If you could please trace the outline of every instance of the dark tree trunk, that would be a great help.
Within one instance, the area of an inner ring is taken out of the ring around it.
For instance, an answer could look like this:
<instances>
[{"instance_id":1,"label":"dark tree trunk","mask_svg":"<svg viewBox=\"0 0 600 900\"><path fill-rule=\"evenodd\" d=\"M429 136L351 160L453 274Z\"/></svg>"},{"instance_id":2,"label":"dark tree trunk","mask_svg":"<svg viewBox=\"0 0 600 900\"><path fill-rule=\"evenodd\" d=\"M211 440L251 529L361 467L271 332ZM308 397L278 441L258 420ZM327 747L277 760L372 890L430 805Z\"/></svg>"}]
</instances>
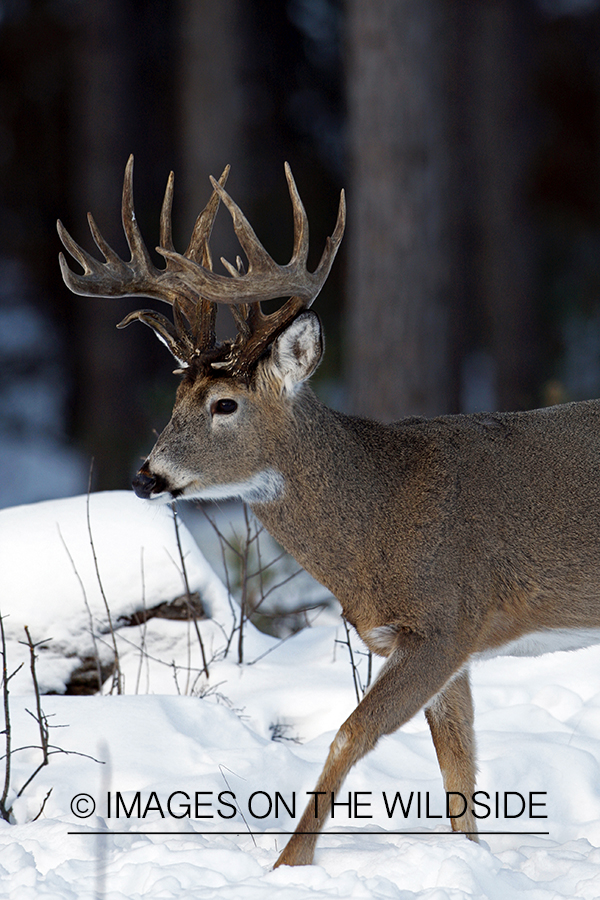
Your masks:
<instances>
[{"instance_id":1,"label":"dark tree trunk","mask_svg":"<svg viewBox=\"0 0 600 900\"><path fill-rule=\"evenodd\" d=\"M450 142L448 122L447 77L449 60L448 7L443 0L376 0L368 3L352 0L348 3L348 103L351 176L349 250L349 314L348 353L352 410L386 421L413 414L434 415L449 411L451 391L448 298L452 262L450 224Z\"/></svg>"},{"instance_id":2,"label":"dark tree trunk","mask_svg":"<svg viewBox=\"0 0 600 900\"><path fill-rule=\"evenodd\" d=\"M217 3L206 0L178 0L178 42L179 52L178 79L179 117L178 130L180 135L182 171L177 183L178 209L183 210L179 217L184 226L186 240L197 216L209 198L211 189L208 175L218 178L227 163L232 166L229 187L237 202L243 207L245 186L249 179L244 142L245 108L241 69L245 56L240 25L242 11L236 0L221 0ZM228 215L222 210L217 218L212 244L216 248L215 267L219 267L220 254L230 258L240 251L233 235Z\"/></svg>"},{"instance_id":3,"label":"dark tree trunk","mask_svg":"<svg viewBox=\"0 0 600 900\"><path fill-rule=\"evenodd\" d=\"M131 126L136 114L132 55L127 36L132 24L127 17L128 5L116 0L89 0L77 8L73 81L72 138L72 231L79 241L99 255L85 231L85 212L90 209L106 238L120 252L125 253L120 221L120 197L124 168L128 154L133 148ZM137 354L138 342L136 336L121 336L114 328L120 316L132 308L131 301L100 300L75 297L72 301L76 363L75 429L84 452L94 458L95 488L126 488L131 473L133 451L145 429L136 387L141 364Z\"/></svg>"},{"instance_id":4,"label":"dark tree trunk","mask_svg":"<svg viewBox=\"0 0 600 900\"><path fill-rule=\"evenodd\" d=\"M469 73L474 171L474 192L477 202L473 212L476 252L471 264L476 275L476 300L482 312L484 332L495 363L496 408L504 410L529 408L536 404L536 377L539 349L534 300L535 239L526 208L528 171L531 165L532 119L531 110L527 110L528 83L531 79L530 50L533 40L527 40L528 10L521 0L488 0L473 5L468 16L463 14Z\"/></svg>"}]
</instances>

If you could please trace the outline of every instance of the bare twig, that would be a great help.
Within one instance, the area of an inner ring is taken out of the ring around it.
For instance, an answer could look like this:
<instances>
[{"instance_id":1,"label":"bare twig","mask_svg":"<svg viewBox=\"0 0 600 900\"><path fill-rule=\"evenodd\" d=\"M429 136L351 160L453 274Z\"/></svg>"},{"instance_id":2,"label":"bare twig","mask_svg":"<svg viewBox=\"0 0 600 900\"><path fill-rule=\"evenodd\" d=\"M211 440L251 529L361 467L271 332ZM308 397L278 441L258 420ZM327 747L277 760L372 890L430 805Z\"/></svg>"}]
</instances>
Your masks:
<instances>
[{"instance_id":1,"label":"bare twig","mask_svg":"<svg viewBox=\"0 0 600 900\"><path fill-rule=\"evenodd\" d=\"M145 571L144 568L144 549L142 546L140 557L141 578L142 590L142 596L141 600L142 604L143 620L141 626L140 658L136 680L135 693L139 693L139 688L143 663L147 660L145 649L147 630L147 620L145 615L146 609ZM148 677L147 682L148 685Z\"/></svg>"},{"instance_id":2,"label":"bare twig","mask_svg":"<svg viewBox=\"0 0 600 900\"><path fill-rule=\"evenodd\" d=\"M10 814L6 809L6 802L10 786L11 766L11 727L9 703L8 674L6 644L3 618L0 613L0 634L2 661L2 679L3 699L5 722L5 727L4 731L6 752L5 775L3 789L0 799L0 814L5 821L9 821Z\"/></svg>"},{"instance_id":3,"label":"bare twig","mask_svg":"<svg viewBox=\"0 0 600 900\"><path fill-rule=\"evenodd\" d=\"M115 657L115 668L111 690L111 694L115 688L118 694L123 693L123 683L115 632L112 621L110 610L100 574L93 538L90 515L90 505L91 485L93 469L93 458L90 467L86 506L87 525L97 579L100 591L104 604L107 616Z\"/></svg>"},{"instance_id":4,"label":"bare twig","mask_svg":"<svg viewBox=\"0 0 600 900\"><path fill-rule=\"evenodd\" d=\"M346 634L346 641L348 648L352 670L353 680L357 701L357 703L360 703L361 699L359 688L359 679L357 669L354 660L353 652L350 638L350 634L347 622L343 615L342 618Z\"/></svg>"},{"instance_id":5,"label":"bare twig","mask_svg":"<svg viewBox=\"0 0 600 900\"><path fill-rule=\"evenodd\" d=\"M53 788L50 788L47 792L42 803L40 808L37 814L32 821L37 821L41 816L44 810L46 803L50 796L52 792Z\"/></svg>"},{"instance_id":6,"label":"bare twig","mask_svg":"<svg viewBox=\"0 0 600 900\"><path fill-rule=\"evenodd\" d=\"M372 672L372 654L370 650L365 654L368 658L367 675L366 684L363 686L355 659L351 641L351 636L347 621L343 615L342 618L346 634L346 641L342 641L336 640L336 643L345 644L348 648L352 672L354 686L358 704L361 700L370 684Z\"/></svg>"},{"instance_id":7,"label":"bare twig","mask_svg":"<svg viewBox=\"0 0 600 900\"><path fill-rule=\"evenodd\" d=\"M288 555L284 549L279 555L275 557L267 563L260 562L260 556L259 559L259 565L256 571L253 572L248 575L249 578L253 578L258 577L265 573Z\"/></svg>"},{"instance_id":8,"label":"bare twig","mask_svg":"<svg viewBox=\"0 0 600 900\"><path fill-rule=\"evenodd\" d=\"M238 553L236 549L224 536L213 519L208 514L202 504L197 504L197 508L201 511L207 521L211 526L219 539L219 543L221 550L223 566L225 575L227 594L229 604L232 617L232 627L228 636L224 652L224 658L228 657L227 656L237 628L237 616L232 597L233 597L232 587L230 582L229 571L226 558L225 547L228 546L234 553Z\"/></svg>"},{"instance_id":9,"label":"bare twig","mask_svg":"<svg viewBox=\"0 0 600 900\"><path fill-rule=\"evenodd\" d=\"M238 811L250 835L256 848L257 845L254 836L250 827L240 807L236 801L235 795L231 789L231 787L224 774L224 770L225 766L219 763L219 768L221 772L221 775L226 784L229 791L232 795L234 804ZM231 770L227 770L234 774Z\"/></svg>"},{"instance_id":10,"label":"bare twig","mask_svg":"<svg viewBox=\"0 0 600 900\"><path fill-rule=\"evenodd\" d=\"M47 642L44 640L34 644L31 638L28 626L24 627L27 638L27 644L30 654L30 669L34 690L36 702L36 714L32 717L37 721L40 733L40 748L42 751L42 761L25 782L16 795L15 800L20 797L31 782L43 767L47 765L49 760L49 732L47 718L43 712L41 706L39 687L35 665L36 659L35 648Z\"/></svg>"},{"instance_id":11,"label":"bare twig","mask_svg":"<svg viewBox=\"0 0 600 900\"><path fill-rule=\"evenodd\" d=\"M172 669L174 681L178 695L181 695L181 691L179 686L177 674L179 668L176 664L174 660L170 664L171 669ZM187 669L189 672L189 665Z\"/></svg>"},{"instance_id":12,"label":"bare twig","mask_svg":"<svg viewBox=\"0 0 600 900\"><path fill-rule=\"evenodd\" d=\"M176 538L182 569L186 600L188 606L190 617L193 622L201 652L204 670L207 680L209 677L209 669L204 646L198 623L194 611L191 599L191 594L180 537L178 521L178 516L175 502L171 506L175 530Z\"/></svg>"},{"instance_id":13,"label":"bare twig","mask_svg":"<svg viewBox=\"0 0 600 900\"><path fill-rule=\"evenodd\" d=\"M12 673L8 675L6 640L3 619L0 613L0 651L2 658L2 675L5 727L5 755L0 757L0 761L4 761L4 783L0 803L0 817L8 822L12 814L14 802L19 799L40 771L49 764L49 757L58 753L81 756L99 762L87 754L80 753L76 751L67 751L50 743L48 719L42 708L36 668L36 648L47 642L46 640L33 643L28 626L25 626L26 642L19 642L29 647L30 661L30 669L36 703L36 712L26 711L37 723L40 735L40 744L16 747L12 746L12 732L10 712L8 682L20 670L21 665ZM42 760L25 781L16 793L11 805L7 808L7 800L10 788L13 754L29 749L42 750ZM42 814L52 789L47 792L34 821Z\"/></svg>"},{"instance_id":14,"label":"bare twig","mask_svg":"<svg viewBox=\"0 0 600 900\"><path fill-rule=\"evenodd\" d=\"M244 625L247 618L249 618L249 599L248 580L247 576L250 545L250 522L247 504L243 504L244 519L246 527L246 536L241 549L238 553L240 561L240 585L241 589L240 608L240 623L238 637L238 663L243 664L243 651Z\"/></svg>"},{"instance_id":15,"label":"bare twig","mask_svg":"<svg viewBox=\"0 0 600 900\"><path fill-rule=\"evenodd\" d=\"M72 567L81 589L85 606L87 611L90 625L90 631L94 652L98 682L98 691L101 692L103 683L100 658L97 645L92 612L88 600L84 584L78 571L73 558L62 534L58 521L56 524L59 536Z\"/></svg>"},{"instance_id":16,"label":"bare twig","mask_svg":"<svg viewBox=\"0 0 600 900\"><path fill-rule=\"evenodd\" d=\"M267 599L272 593L290 582L301 574L303 570L301 569L297 569L287 577L273 585L267 592L262 595L259 603L255 606L253 611L258 610L263 601ZM289 614L300 612L300 609L289 610ZM275 617L280 617L280 613L279 615Z\"/></svg>"},{"instance_id":17,"label":"bare twig","mask_svg":"<svg viewBox=\"0 0 600 900\"><path fill-rule=\"evenodd\" d=\"M148 660L149 660L172 669L174 665L177 670L187 668L182 665L180 667L173 661L168 662L161 658L150 653L146 649L145 654ZM120 638L121 642L139 651L140 649L140 645L126 637L125 635L121 633ZM196 672L200 675L204 673L204 667L200 667L188 666L192 672ZM222 654L214 654L208 661L209 665L213 663L217 658L222 658Z\"/></svg>"},{"instance_id":18,"label":"bare twig","mask_svg":"<svg viewBox=\"0 0 600 900\"><path fill-rule=\"evenodd\" d=\"M265 574L270 572L287 554L284 550L267 562L263 562L261 550L260 538L265 531L264 527L254 519L245 503L243 509L245 535L239 537L234 531L234 540L229 540L203 506L197 506L218 537L221 549L223 566L230 605L233 594L228 560L226 550L230 551L239 567L239 623L236 612L232 607L234 624L223 655L227 655L234 636L237 632L238 663L244 662L244 649L245 625L248 620L254 621L255 614L260 613L260 620L278 620L283 622L287 619L318 608L319 604L285 611L263 611L263 606L270 596L304 572L300 567L265 590ZM299 627L292 627L294 633ZM306 625L311 624L306 617Z\"/></svg>"}]
</instances>

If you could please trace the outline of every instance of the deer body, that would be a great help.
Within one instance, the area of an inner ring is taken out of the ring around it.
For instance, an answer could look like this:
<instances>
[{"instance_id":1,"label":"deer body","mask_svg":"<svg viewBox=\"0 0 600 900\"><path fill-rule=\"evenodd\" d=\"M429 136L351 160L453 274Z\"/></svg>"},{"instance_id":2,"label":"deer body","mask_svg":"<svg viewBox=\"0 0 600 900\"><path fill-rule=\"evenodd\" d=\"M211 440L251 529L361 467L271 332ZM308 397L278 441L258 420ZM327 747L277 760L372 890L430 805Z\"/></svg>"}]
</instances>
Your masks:
<instances>
[{"instance_id":1,"label":"deer body","mask_svg":"<svg viewBox=\"0 0 600 900\"><path fill-rule=\"evenodd\" d=\"M171 419L134 481L136 494L150 500L244 498L271 533L298 561L339 599L344 613L370 648L387 659L373 685L337 733L315 790L322 793L317 811L312 800L276 864L309 864L332 801L353 763L424 707L447 791L470 796L475 788L475 747L468 665L471 658L506 653L536 654L551 649L571 649L600 641L600 400L529 412L413 418L386 425L344 415L321 405L306 383L323 355L320 320L307 309L327 274L343 232L343 202L334 234L315 273L301 277L308 247L305 214L288 170L295 220L294 254L288 267L275 266L237 207L218 183L183 257L173 251L170 235L170 180L161 219L161 250L167 261L166 270L153 269L133 216L130 162L124 188L123 218L133 260L124 264L103 240L91 220L92 233L107 262L98 264L60 228L64 244L84 268L84 276L74 275L62 260L64 279L75 292L106 295L141 293L173 304L175 325L150 310L130 314L152 327L180 363L182 376ZM230 277L213 275L207 243L220 198L227 204L250 265L247 273L226 263ZM218 345L214 333L214 303L231 303L240 333L234 342ZM289 273L291 299L275 314L263 316L259 301L280 295ZM451 805L452 827L476 839L476 820Z\"/></svg>"},{"instance_id":2,"label":"deer body","mask_svg":"<svg viewBox=\"0 0 600 900\"><path fill-rule=\"evenodd\" d=\"M388 426L344 416L326 409L308 392L296 401L291 421L274 452L286 488L270 503L253 504L254 512L278 541L340 600L345 615L373 651L385 655L386 633L392 646L392 626L422 634L439 630L463 646L465 659L473 653L491 653L526 634L551 629L593 628L600 626L600 478L600 402L595 401L515 414L445 417L428 421L409 420ZM455 620L460 623L459 635L450 631ZM371 637L373 630L387 628L385 632Z\"/></svg>"},{"instance_id":3,"label":"deer body","mask_svg":"<svg viewBox=\"0 0 600 900\"><path fill-rule=\"evenodd\" d=\"M304 383L286 393L273 378L259 378L259 388L213 379L182 391L174 410L175 431L168 427L144 467L158 479L158 497L185 494L188 465L195 473L193 496L203 497L205 479L240 485L267 468L278 475L278 493L251 507L273 536L340 601L345 615L371 650L389 659L373 687L340 730L316 791L337 792L349 768L385 734L393 732L425 705L447 790L473 794L475 765L468 664L471 657L509 653L533 655L552 649L571 649L600 641L600 401L592 401L521 413L448 416L432 420L408 419L389 426L343 415L324 407ZM220 447L213 458L210 433L194 425L194 418L223 392L243 409L243 395L252 397L255 433L252 439L227 419L229 455ZM316 838L306 833L321 828L326 814L315 820L312 802L279 863L310 863ZM453 826L476 834L474 819L453 819ZM180 414L185 418L186 443L176 444ZM252 447L252 469L248 469L248 447ZM198 459L189 463L197 440Z\"/></svg>"}]
</instances>

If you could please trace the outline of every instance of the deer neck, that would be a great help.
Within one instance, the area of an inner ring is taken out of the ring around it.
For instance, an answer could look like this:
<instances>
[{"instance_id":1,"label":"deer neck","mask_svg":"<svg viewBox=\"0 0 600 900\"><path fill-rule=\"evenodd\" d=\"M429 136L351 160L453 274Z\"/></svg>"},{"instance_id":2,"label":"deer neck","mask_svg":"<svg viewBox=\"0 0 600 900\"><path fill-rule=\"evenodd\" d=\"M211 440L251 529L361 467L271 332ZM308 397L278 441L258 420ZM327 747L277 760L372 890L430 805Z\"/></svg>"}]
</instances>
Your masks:
<instances>
[{"instance_id":1,"label":"deer neck","mask_svg":"<svg viewBox=\"0 0 600 900\"><path fill-rule=\"evenodd\" d=\"M340 601L348 618L353 621L352 606L361 590L374 575L365 571L365 558L369 560L374 527L384 513L381 494L385 492L386 470L391 466L389 436L385 427L341 414L324 406L306 387L301 398L297 399L288 422L273 437L273 458L284 484L281 494L271 502L253 505L253 511L276 540L314 577L328 588Z\"/></svg>"}]
</instances>

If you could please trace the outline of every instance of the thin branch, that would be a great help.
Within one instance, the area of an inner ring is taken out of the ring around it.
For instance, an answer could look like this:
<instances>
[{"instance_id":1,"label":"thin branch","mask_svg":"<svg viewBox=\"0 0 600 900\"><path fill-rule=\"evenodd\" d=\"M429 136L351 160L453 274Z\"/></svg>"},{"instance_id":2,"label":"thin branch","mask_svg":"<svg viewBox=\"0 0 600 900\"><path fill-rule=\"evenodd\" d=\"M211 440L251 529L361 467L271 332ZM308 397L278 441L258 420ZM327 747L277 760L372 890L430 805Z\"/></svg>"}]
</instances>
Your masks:
<instances>
[{"instance_id":1,"label":"thin branch","mask_svg":"<svg viewBox=\"0 0 600 900\"><path fill-rule=\"evenodd\" d=\"M261 598L260 603L256 605L255 610L257 610L262 602L268 598L273 592L292 581L295 578L302 573L303 569L298 569L287 577L281 581L271 587ZM290 614L295 613L297 610L290 610Z\"/></svg>"},{"instance_id":2,"label":"thin branch","mask_svg":"<svg viewBox=\"0 0 600 900\"><path fill-rule=\"evenodd\" d=\"M178 667L173 659L170 665L172 670L173 674L174 681L178 695L181 695L181 691L179 685L177 677L177 671L179 667ZM187 669L188 673L190 671L190 667L188 665Z\"/></svg>"},{"instance_id":3,"label":"thin branch","mask_svg":"<svg viewBox=\"0 0 600 900\"><path fill-rule=\"evenodd\" d=\"M211 525L215 531L220 540L234 553L239 556L240 552L223 534L219 528L216 523L208 514L202 505L198 504L200 505L197 506Z\"/></svg>"},{"instance_id":4,"label":"thin branch","mask_svg":"<svg viewBox=\"0 0 600 900\"><path fill-rule=\"evenodd\" d=\"M263 573L267 571L275 565L282 559L288 556L287 551L283 550L280 554L268 562L263 565L262 563L256 571L251 573L248 577L251 578L255 578L259 576Z\"/></svg>"},{"instance_id":5,"label":"thin branch","mask_svg":"<svg viewBox=\"0 0 600 900\"><path fill-rule=\"evenodd\" d=\"M98 682L98 691L101 692L103 683L102 678L101 666L94 627L92 612L89 604L85 587L62 533L59 523L57 521L56 525L61 542L69 559L75 575L79 583L90 624L90 631L94 652Z\"/></svg>"},{"instance_id":6,"label":"thin branch","mask_svg":"<svg viewBox=\"0 0 600 900\"><path fill-rule=\"evenodd\" d=\"M254 665L268 655L280 647L284 643L294 636L296 632L291 632L291 633L282 638L275 644L247 664L248 665ZM321 605L313 608L318 609L317 615L313 618L313 623L323 611L324 607Z\"/></svg>"},{"instance_id":7,"label":"thin branch","mask_svg":"<svg viewBox=\"0 0 600 900\"><path fill-rule=\"evenodd\" d=\"M146 651L146 655L149 660L170 668L173 668L174 662L168 662L158 657L154 656ZM120 640L139 651L140 649L140 645L129 639L122 633L120 635ZM200 674L204 673L204 667L200 668L191 666L189 667L192 672L196 672ZM223 656L219 654L214 654L209 660L209 665ZM179 669L183 669L183 666L175 666Z\"/></svg>"},{"instance_id":8,"label":"thin branch","mask_svg":"<svg viewBox=\"0 0 600 900\"><path fill-rule=\"evenodd\" d=\"M10 786L11 766L11 725L9 703L9 697L6 643L4 627L3 621L3 617L0 612L0 636L2 660L2 676L3 698L5 721L5 742L6 752L5 775L3 789L0 799L0 814L5 821L9 821L10 817L10 812L6 810L6 802Z\"/></svg>"},{"instance_id":9,"label":"thin branch","mask_svg":"<svg viewBox=\"0 0 600 900\"><path fill-rule=\"evenodd\" d=\"M50 796L52 792L53 788L50 788L46 794L43 801L41 806L37 814L32 821L34 822L38 820L42 814L44 810L46 803Z\"/></svg>"},{"instance_id":10,"label":"thin branch","mask_svg":"<svg viewBox=\"0 0 600 900\"><path fill-rule=\"evenodd\" d=\"M238 663L243 664L243 652L244 626L247 615L247 577L248 551L249 547L248 542L248 519L247 506L243 504L244 519L246 527L246 534L239 557L240 559L240 587L241 591L240 600L240 622L238 634Z\"/></svg>"},{"instance_id":11,"label":"thin branch","mask_svg":"<svg viewBox=\"0 0 600 900\"><path fill-rule=\"evenodd\" d=\"M147 619L145 615L146 607L146 593L145 580L144 557L144 547L141 547L140 561L141 573L142 595L141 600L142 604L143 620L141 628L141 633L140 656L135 689L135 694L138 694L144 660L148 658L145 655L145 648L147 632ZM147 690L149 685L149 680L147 675Z\"/></svg>"},{"instance_id":12,"label":"thin branch","mask_svg":"<svg viewBox=\"0 0 600 900\"><path fill-rule=\"evenodd\" d=\"M0 817L9 823L15 801L19 799L41 770L48 765L50 756L57 754L74 755L101 762L90 755L73 751L68 751L49 743L49 727L48 718L43 711L36 668L36 648L44 644L46 640L34 643L31 637L28 626L25 627L27 642L19 642L29 647L31 677L33 682L36 705L36 712L26 711L38 724L40 739L40 745L26 745L16 748L12 747L12 732L10 716L8 682L21 667L19 666L12 675L8 675L6 639L2 615L0 613L0 652L2 659L2 676L5 725L4 729L6 753L0 760L4 762L5 769L3 790L0 799ZM25 781L16 793L11 806L7 808L6 803L10 787L12 758L14 753L29 749L42 750L42 760ZM52 790L51 788L47 793L33 822L40 817Z\"/></svg>"},{"instance_id":13,"label":"thin branch","mask_svg":"<svg viewBox=\"0 0 600 900\"><path fill-rule=\"evenodd\" d=\"M359 687L359 682L357 670L354 660L353 652L350 638L350 634L346 618L342 615L342 619L346 633L346 641L349 652L352 671L353 679L357 701L357 703L360 703L361 699Z\"/></svg>"},{"instance_id":14,"label":"thin branch","mask_svg":"<svg viewBox=\"0 0 600 900\"><path fill-rule=\"evenodd\" d=\"M322 612L327 607L326 600L322 602L317 602L313 604L288 610L276 610L269 612L262 612L261 617L265 619L274 621L278 620L282 620L316 611ZM310 621L307 618L307 628L311 625ZM340 643L346 643L340 641Z\"/></svg>"},{"instance_id":15,"label":"thin branch","mask_svg":"<svg viewBox=\"0 0 600 900\"><path fill-rule=\"evenodd\" d=\"M39 729L42 754L42 761L32 773L22 786L16 795L15 800L20 797L42 768L48 765L49 757L49 732L47 718L42 710L39 688L35 663L36 663L36 657L35 648L47 641L41 641L35 644L33 642L27 625L24 628L27 638L27 644L30 654L30 668L36 702L36 714L31 714L38 724ZM13 801L9 813L12 811Z\"/></svg>"},{"instance_id":16,"label":"thin branch","mask_svg":"<svg viewBox=\"0 0 600 900\"><path fill-rule=\"evenodd\" d=\"M37 719L40 729L40 736L44 760L43 765L46 765L48 761L48 727L47 720L42 710L39 687L36 669L36 657L35 648L45 643L46 640L38 642L34 644L31 637L28 626L24 626L30 653L30 669L35 692Z\"/></svg>"},{"instance_id":17,"label":"thin branch","mask_svg":"<svg viewBox=\"0 0 600 900\"><path fill-rule=\"evenodd\" d=\"M215 532L219 540L225 577L228 600L232 617L232 627L228 638L226 638L226 644L224 652L224 658L228 657L227 656L237 629L237 618L229 574L229 568L227 562L225 551L225 546L227 545L234 549L225 538L216 524L206 511L201 503L196 506L202 513Z\"/></svg>"},{"instance_id":18,"label":"thin branch","mask_svg":"<svg viewBox=\"0 0 600 900\"><path fill-rule=\"evenodd\" d=\"M176 540L182 568L182 573L184 584L187 604L190 616L193 622L201 652L204 670L207 678L209 678L209 669L204 646L198 623L196 618L191 600L191 594L180 537L178 521L178 516L175 503L170 504L175 528Z\"/></svg>"},{"instance_id":19,"label":"thin branch","mask_svg":"<svg viewBox=\"0 0 600 900\"><path fill-rule=\"evenodd\" d=\"M87 525L97 579L107 615L108 619L109 629L111 635L115 657L115 672L113 678L113 684L111 691L116 686L118 695L123 692L122 676L120 666L119 656L111 614L100 574L91 527L90 512L90 504L91 486L93 467L93 459L91 460L86 505L86 511Z\"/></svg>"},{"instance_id":20,"label":"thin branch","mask_svg":"<svg viewBox=\"0 0 600 900\"><path fill-rule=\"evenodd\" d=\"M235 795L230 786L224 774L223 770L225 767L221 764L219 764L219 768L221 772L221 775L226 784L229 791L232 795L235 805L249 833L252 838L255 848L257 845L253 833L239 805L237 804ZM227 770L233 773L231 774L236 774L229 769Z\"/></svg>"}]
</instances>

